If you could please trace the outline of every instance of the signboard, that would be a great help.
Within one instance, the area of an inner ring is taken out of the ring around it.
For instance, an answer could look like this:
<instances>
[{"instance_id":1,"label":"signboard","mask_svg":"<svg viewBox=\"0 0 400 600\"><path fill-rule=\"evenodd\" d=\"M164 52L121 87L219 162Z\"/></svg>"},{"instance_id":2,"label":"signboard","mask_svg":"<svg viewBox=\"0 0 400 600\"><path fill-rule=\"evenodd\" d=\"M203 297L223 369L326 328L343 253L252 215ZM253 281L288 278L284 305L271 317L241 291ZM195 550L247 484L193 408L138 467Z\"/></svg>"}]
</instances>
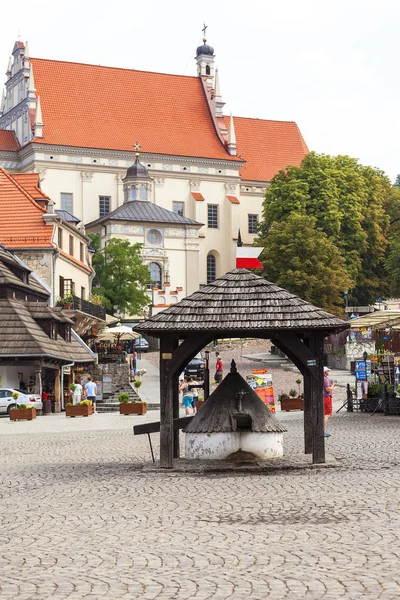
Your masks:
<instances>
[{"instance_id":1,"label":"signboard","mask_svg":"<svg viewBox=\"0 0 400 600\"><path fill-rule=\"evenodd\" d=\"M96 397L96 402L98 402L102 401L103 395L103 383L104 382L97 380L95 381L97 390Z\"/></svg>"},{"instance_id":2,"label":"signboard","mask_svg":"<svg viewBox=\"0 0 400 600\"><path fill-rule=\"evenodd\" d=\"M111 394L112 392L112 374L108 373L104 373L103 376L103 393L106 393Z\"/></svg>"},{"instance_id":3,"label":"signboard","mask_svg":"<svg viewBox=\"0 0 400 600\"><path fill-rule=\"evenodd\" d=\"M316 366L316 360L307 360L307 366Z\"/></svg>"},{"instance_id":4,"label":"signboard","mask_svg":"<svg viewBox=\"0 0 400 600\"><path fill-rule=\"evenodd\" d=\"M355 372L356 380L359 381L366 381L367 379L367 372L366 361L355 361Z\"/></svg>"},{"instance_id":5,"label":"signboard","mask_svg":"<svg viewBox=\"0 0 400 600\"><path fill-rule=\"evenodd\" d=\"M249 385L259 397L262 401L268 407L271 412L276 412L274 402L274 394L272 382L272 375L265 370L253 370L251 375L247 375L246 380Z\"/></svg>"}]
</instances>

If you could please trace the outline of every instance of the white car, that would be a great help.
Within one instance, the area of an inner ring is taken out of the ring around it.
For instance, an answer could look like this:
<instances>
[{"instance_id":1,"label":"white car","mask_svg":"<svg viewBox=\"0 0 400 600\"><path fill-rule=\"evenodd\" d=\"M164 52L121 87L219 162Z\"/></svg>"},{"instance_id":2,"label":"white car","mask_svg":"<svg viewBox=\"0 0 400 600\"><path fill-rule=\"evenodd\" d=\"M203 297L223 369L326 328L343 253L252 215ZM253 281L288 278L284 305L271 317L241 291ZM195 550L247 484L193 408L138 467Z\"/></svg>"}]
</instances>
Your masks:
<instances>
[{"instance_id":1,"label":"white car","mask_svg":"<svg viewBox=\"0 0 400 600\"><path fill-rule=\"evenodd\" d=\"M0 414L8 414L10 409L11 408L17 405L25 404L28 406L32 406L38 410L42 410L42 403L41 398L39 394L32 394L24 392L20 390L9 388L0 388ZM19 395L17 401L12 398L12 392L17 392Z\"/></svg>"}]
</instances>

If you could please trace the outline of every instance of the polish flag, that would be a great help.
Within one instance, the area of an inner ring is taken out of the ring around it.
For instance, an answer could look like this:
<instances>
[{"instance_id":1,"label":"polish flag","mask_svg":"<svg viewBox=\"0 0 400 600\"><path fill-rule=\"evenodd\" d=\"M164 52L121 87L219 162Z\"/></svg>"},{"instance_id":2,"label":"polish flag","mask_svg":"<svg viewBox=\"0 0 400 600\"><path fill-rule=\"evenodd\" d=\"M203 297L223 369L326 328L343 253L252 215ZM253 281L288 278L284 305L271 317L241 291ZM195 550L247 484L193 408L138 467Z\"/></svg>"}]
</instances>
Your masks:
<instances>
[{"instance_id":1,"label":"polish flag","mask_svg":"<svg viewBox=\"0 0 400 600\"><path fill-rule=\"evenodd\" d=\"M262 247L245 247L241 246L237 247L236 256L236 268L243 268L250 269L259 268L263 268L262 263L258 259L258 257L261 253L263 249Z\"/></svg>"}]
</instances>

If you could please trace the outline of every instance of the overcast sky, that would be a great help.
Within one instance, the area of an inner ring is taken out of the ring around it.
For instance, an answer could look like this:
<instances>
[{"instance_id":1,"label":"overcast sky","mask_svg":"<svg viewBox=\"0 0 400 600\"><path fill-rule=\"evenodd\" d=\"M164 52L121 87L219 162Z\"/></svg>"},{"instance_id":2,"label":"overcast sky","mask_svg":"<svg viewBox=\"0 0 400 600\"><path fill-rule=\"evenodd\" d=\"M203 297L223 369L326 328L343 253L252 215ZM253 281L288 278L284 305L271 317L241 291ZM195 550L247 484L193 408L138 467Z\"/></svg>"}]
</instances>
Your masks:
<instances>
[{"instance_id":1,"label":"overcast sky","mask_svg":"<svg viewBox=\"0 0 400 600\"><path fill-rule=\"evenodd\" d=\"M214 47L226 112L240 116L296 121L310 150L332 154L346 154L359 158L362 163L382 168L392 180L400 171L400 80L398 67L400 58L400 2L396 0L213 0L155 0L151 1L117 0L111 2L87 0L20 0L16 3L2 3L0 25L0 62L4 72L15 40L29 41L31 55L36 57L190 75L196 75L195 48L201 43L203 20L208 24L207 42Z\"/></svg>"}]
</instances>

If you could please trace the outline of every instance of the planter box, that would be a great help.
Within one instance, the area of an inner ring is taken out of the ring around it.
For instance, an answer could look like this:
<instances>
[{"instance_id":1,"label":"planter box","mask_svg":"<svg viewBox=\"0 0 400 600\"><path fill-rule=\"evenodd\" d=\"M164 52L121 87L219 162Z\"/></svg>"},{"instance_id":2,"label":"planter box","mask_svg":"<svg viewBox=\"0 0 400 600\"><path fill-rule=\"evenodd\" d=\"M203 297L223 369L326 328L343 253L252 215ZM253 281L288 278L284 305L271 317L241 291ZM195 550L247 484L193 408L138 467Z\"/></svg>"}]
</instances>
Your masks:
<instances>
[{"instance_id":1,"label":"planter box","mask_svg":"<svg viewBox=\"0 0 400 600\"><path fill-rule=\"evenodd\" d=\"M140 415L146 414L147 412L147 405L144 403L120 403L119 407L120 409L120 414L127 415L135 414Z\"/></svg>"},{"instance_id":2,"label":"planter box","mask_svg":"<svg viewBox=\"0 0 400 600\"><path fill-rule=\"evenodd\" d=\"M292 410L304 410L304 400L301 398L296 397L298 398L291 398L283 400L281 400L281 410L284 411L288 412Z\"/></svg>"},{"instance_id":3,"label":"planter box","mask_svg":"<svg viewBox=\"0 0 400 600\"><path fill-rule=\"evenodd\" d=\"M92 406L80 405L74 405L72 406L66 406L66 416L69 417L83 416L86 417L92 415Z\"/></svg>"},{"instance_id":4,"label":"planter box","mask_svg":"<svg viewBox=\"0 0 400 600\"><path fill-rule=\"evenodd\" d=\"M36 408L27 409L29 408L25 409L14 409L10 410L9 414L10 416L10 420L29 420L36 419Z\"/></svg>"}]
</instances>

